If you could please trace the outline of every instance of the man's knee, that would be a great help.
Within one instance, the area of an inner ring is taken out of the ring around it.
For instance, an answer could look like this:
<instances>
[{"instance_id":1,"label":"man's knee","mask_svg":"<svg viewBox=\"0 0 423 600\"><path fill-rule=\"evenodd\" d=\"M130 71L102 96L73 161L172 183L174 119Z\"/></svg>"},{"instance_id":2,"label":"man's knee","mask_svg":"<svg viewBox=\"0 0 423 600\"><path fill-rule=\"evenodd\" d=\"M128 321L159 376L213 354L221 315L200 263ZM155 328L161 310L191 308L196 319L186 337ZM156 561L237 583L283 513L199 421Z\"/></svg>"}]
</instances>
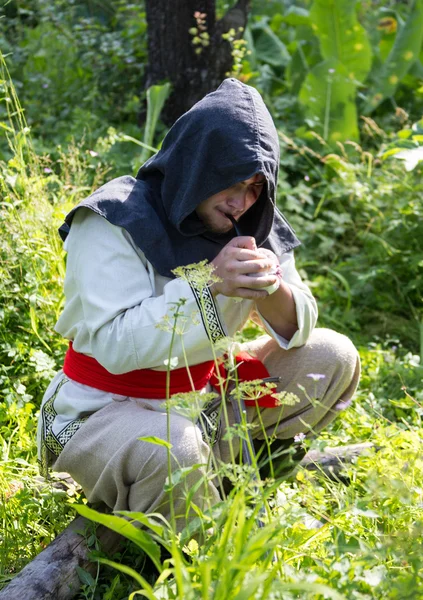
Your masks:
<instances>
[{"instance_id":1,"label":"man's knee","mask_svg":"<svg viewBox=\"0 0 423 600\"><path fill-rule=\"evenodd\" d=\"M172 446L171 451L172 460L176 468L183 468L206 462L209 454L209 448L204 442L199 428L193 424L187 425L183 424L172 430L171 439Z\"/></svg>"},{"instance_id":2,"label":"man's knee","mask_svg":"<svg viewBox=\"0 0 423 600\"><path fill-rule=\"evenodd\" d=\"M353 375L359 362L359 358L357 350L351 340L346 336L330 329L321 328L314 330L306 346L310 349L312 356L311 362L316 365L322 364L322 368L327 368L327 366L338 367L349 372Z\"/></svg>"},{"instance_id":3,"label":"man's knee","mask_svg":"<svg viewBox=\"0 0 423 600\"><path fill-rule=\"evenodd\" d=\"M326 328L320 328L313 331L305 345L287 350L281 348L275 340L267 336L260 338L251 344L250 350L265 364L271 375L281 375L285 380L287 370L293 373L295 371L297 376L303 377L307 374L320 374L328 377L335 373L344 373L345 377L353 378L359 371L359 358L357 350L349 338L342 334ZM304 381L297 381L297 383L304 383Z\"/></svg>"},{"instance_id":4,"label":"man's knee","mask_svg":"<svg viewBox=\"0 0 423 600\"><path fill-rule=\"evenodd\" d=\"M360 376L360 360L358 352L354 345L348 337L329 329L322 328L314 331L308 343L311 353L308 358L308 362L310 371L309 375L312 380L315 375L315 383L320 376L324 376L322 388L326 388L322 395L325 399L325 403L334 407L338 410L342 410L348 406L358 385Z\"/></svg>"},{"instance_id":5,"label":"man's knee","mask_svg":"<svg viewBox=\"0 0 423 600\"><path fill-rule=\"evenodd\" d=\"M145 477L147 469L151 474L153 471L156 477L164 479L168 476L169 464L172 471L179 469L192 467L207 462L208 447L203 442L200 430L186 419L179 417L175 415L171 415L170 440L163 439L163 443L157 440L147 441L141 440L137 440L138 444L143 444L144 446L138 449L141 456L145 458L146 452L146 444L150 445L148 452L148 460L143 462L140 466L139 476L137 479Z\"/></svg>"}]
</instances>

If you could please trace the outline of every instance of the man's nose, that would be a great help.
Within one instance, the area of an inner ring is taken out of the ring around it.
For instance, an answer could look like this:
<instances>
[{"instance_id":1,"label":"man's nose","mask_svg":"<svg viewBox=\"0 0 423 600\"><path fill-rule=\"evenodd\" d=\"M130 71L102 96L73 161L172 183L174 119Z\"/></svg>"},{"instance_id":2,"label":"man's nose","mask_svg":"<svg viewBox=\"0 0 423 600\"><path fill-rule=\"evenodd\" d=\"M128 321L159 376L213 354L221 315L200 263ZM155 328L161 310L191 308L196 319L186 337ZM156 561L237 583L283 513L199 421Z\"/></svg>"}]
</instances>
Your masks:
<instances>
[{"instance_id":1,"label":"man's nose","mask_svg":"<svg viewBox=\"0 0 423 600\"><path fill-rule=\"evenodd\" d=\"M234 209L238 211L240 211L244 210L247 190L239 190L233 193L228 201L229 206Z\"/></svg>"}]
</instances>

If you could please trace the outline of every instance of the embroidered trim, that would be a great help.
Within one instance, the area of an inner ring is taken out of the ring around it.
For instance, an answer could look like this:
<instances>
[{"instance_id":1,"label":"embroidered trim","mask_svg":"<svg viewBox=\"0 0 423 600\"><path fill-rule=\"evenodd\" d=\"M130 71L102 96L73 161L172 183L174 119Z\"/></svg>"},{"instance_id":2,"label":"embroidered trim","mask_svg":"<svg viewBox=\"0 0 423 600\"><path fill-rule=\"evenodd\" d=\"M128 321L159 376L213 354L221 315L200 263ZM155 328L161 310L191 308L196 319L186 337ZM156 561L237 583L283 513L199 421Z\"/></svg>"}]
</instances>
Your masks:
<instances>
[{"instance_id":1,"label":"embroidered trim","mask_svg":"<svg viewBox=\"0 0 423 600\"><path fill-rule=\"evenodd\" d=\"M221 339L226 337L224 326L220 318L214 298L210 290L207 286L200 286L194 282L188 281L191 288L198 306L203 324L207 334L212 343L214 344Z\"/></svg>"},{"instance_id":2,"label":"embroidered trim","mask_svg":"<svg viewBox=\"0 0 423 600\"><path fill-rule=\"evenodd\" d=\"M48 477L48 469L50 465L52 456L57 458L63 449L65 445L78 430L88 417L73 420L69 423L56 435L53 431L53 426L57 413L54 407L54 402L62 386L70 380L64 377L57 386L53 394L43 405L41 410L42 426L41 458L40 465L40 469L41 473L44 477Z\"/></svg>"},{"instance_id":3,"label":"embroidered trim","mask_svg":"<svg viewBox=\"0 0 423 600\"><path fill-rule=\"evenodd\" d=\"M220 440L222 427L221 424L221 397L213 399L209 404L206 404L202 411L198 422L203 440L211 446L213 446Z\"/></svg>"}]
</instances>

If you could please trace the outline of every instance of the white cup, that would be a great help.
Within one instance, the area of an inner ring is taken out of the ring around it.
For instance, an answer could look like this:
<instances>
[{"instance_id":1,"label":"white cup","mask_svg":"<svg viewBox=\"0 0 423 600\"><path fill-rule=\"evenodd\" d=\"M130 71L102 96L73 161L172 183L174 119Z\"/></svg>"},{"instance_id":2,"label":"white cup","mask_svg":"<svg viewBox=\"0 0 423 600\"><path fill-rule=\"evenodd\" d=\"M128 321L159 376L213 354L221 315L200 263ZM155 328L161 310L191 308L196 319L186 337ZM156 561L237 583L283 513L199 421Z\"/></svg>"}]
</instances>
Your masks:
<instances>
[{"instance_id":1,"label":"white cup","mask_svg":"<svg viewBox=\"0 0 423 600\"><path fill-rule=\"evenodd\" d=\"M248 274L248 276L258 278L262 277L265 275L277 275L278 277L277 281L273 284L269 286L260 289L267 291L269 295L273 294L279 287L280 283L280 268L279 263L274 262L274 263L266 272L254 273ZM267 258L269 256L263 251L262 255ZM258 249L259 254L261 249Z\"/></svg>"}]
</instances>

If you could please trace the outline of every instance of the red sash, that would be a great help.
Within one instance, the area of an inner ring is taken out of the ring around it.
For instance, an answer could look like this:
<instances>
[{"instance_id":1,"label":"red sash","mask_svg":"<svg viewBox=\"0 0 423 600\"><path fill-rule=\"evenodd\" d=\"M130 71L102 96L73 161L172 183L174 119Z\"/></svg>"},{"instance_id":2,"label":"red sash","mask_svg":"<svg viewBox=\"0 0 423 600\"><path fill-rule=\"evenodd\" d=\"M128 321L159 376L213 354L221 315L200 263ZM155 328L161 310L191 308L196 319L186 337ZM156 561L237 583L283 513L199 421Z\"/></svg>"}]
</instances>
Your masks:
<instances>
[{"instance_id":1,"label":"red sash","mask_svg":"<svg viewBox=\"0 0 423 600\"><path fill-rule=\"evenodd\" d=\"M269 372L263 363L258 359L245 352L239 352L235 358L236 364L237 378L239 382L251 381L258 379L263 379L269 377ZM245 405L250 406L255 406L257 404L261 407L275 408L278 404L277 399L271 394L261 395L257 400L252 400L244 399ZM209 383L214 387L216 391L220 393L219 374L225 381L227 377L227 371L223 363L218 363L219 376L214 369Z\"/></svg>"},{"instance_id":2,"label":"red sash","mask_svg":"<svg viewBox=\"0 0 423 600\"><path fill-rule=\"evenodd\" d=\"M95 359L86 355L76 352L71 341L65 357L63 371L73 381L110 393L137 398L156 399L163 400L166 396L166 384L167 372L150 369L140 369L121 374L111 374ZM219 374L216 375L214 361L209 361L188 367L195 390L202 390L209 382L220 394L220 378L226 380L227 374L224 364L218 364ZM268 377L269 373L264 365L257 359L242 351L236 358L237 366L237 376L239 381L246 381ZM193 391L186 367L170 370L170 396L177 393ZM270 393L258 399L258 404L263 407L276 407L276 401ZM255 400L246 400L245 405L256 405Z\"/></svg>"}]
</instances>

